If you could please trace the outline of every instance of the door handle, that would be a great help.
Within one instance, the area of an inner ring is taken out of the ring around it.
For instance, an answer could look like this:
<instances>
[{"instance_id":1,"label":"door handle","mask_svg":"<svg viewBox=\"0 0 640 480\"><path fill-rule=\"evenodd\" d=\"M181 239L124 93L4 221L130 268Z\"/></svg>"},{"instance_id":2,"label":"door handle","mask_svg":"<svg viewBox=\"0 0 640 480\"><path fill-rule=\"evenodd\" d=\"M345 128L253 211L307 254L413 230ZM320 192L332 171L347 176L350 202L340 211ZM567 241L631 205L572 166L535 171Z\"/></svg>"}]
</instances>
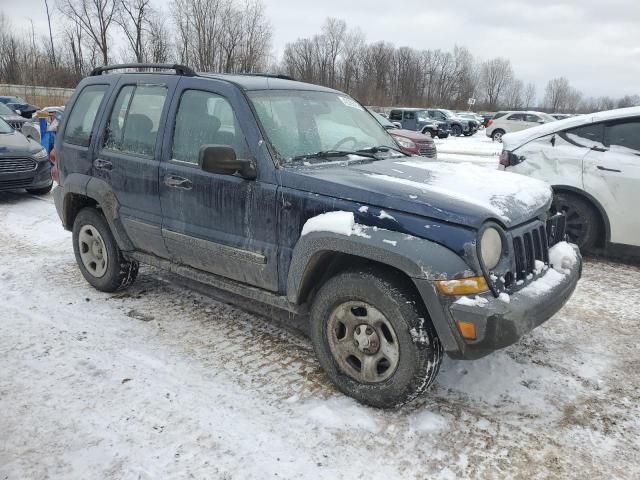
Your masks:
<instances>
[{"instance_id":1,"label":"door handle","mask_svg":"<svg viewBox=\"0 0 640 480\"><path fill-rule=\"evenodd\" d=\"M617 169L613 169L598 165L597 168L598 170L611 172L620 173L621 173L621 170Z\"/></svg>"},{"instance_id":2,"label":"door handle","mask_svg":"<svg viewBox=\"0 0 640 480\"><path fill-rule=\"evenodd\" d=\"M98 158L94 160L93 164L96 169L106 171L110 171L113 169L113 165L111 161L106 160L99 158Z\"/></svg>"},{"instance_id":3,"label":"door handle","mask_svg":"<svg viewBox=\"0 0 640 480\"><path fill-rule=\"evenodd\" d=\"M177 188L181 189L188 190L192 189L192 183L189 179L182 177L174 175L167 175L164 179L165 185L172 188Z\"/></svg>"}]
</instances>

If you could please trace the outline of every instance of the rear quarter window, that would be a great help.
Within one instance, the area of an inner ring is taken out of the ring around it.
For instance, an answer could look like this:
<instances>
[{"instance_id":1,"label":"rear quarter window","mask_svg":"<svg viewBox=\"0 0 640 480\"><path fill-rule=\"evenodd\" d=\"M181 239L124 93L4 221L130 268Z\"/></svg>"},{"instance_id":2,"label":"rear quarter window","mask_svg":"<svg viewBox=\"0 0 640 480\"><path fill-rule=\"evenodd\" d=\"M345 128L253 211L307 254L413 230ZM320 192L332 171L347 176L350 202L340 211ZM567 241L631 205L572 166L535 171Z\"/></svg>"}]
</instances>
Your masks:
<instances>
[{"instance_id":1,"label":"rear quarter window","mask_svg":"<svg viewBox=\"0 0 640 480\"><path fill-rule=\"evenodd\" d=\"M90 143L96 117L100 106L109 87L108 85L89 85L82 90L75 102L69 115L64 135L64 141L76 145L88 147Z\"/></svg>"},{"instance_id":2,"label":"rear quarter window","mask_svg":"<svg viewBox=\"0 0 640 480\"><path fill-rule=\"evenodd\" d=\"M561 133L561 136L566 140L575 145L587 148L598 147L604 147L603 142L603 124L598 123L596 124L591 124L571 129Z\"/></svg>"}]
</instances>

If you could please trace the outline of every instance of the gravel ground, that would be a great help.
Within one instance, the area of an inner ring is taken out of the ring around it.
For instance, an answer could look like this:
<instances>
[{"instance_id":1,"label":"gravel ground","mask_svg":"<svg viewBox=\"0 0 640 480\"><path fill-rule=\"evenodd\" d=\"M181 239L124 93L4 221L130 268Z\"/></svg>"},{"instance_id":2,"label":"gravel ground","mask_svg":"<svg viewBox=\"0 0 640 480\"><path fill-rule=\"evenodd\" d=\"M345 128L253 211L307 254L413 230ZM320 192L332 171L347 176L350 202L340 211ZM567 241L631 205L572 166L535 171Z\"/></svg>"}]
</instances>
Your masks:
<instances>
[{"instance_id":1,"label":"gravel ground","mask_svg":"<svg viewBox=\"0 0 640 480\"><path fill-rule=\"evenodd\" d=\"M368 478L529 478L640 478L640 357L636 332L640 326L640 268L602 261L587 260L583 277L573 298L555 317L511 347L473 363L446 359L437 381L424 397L399 411L378 411L358 404L336 392L319 369L308 339L263 317L187 289L171 277L146 267L127 292L104 294L92 289L82 278L74 261L70 234L62 230L50 197L0 193L0 408L0 479L50 478L150 479L155 478Z\"/></svg>"}]
</instances>

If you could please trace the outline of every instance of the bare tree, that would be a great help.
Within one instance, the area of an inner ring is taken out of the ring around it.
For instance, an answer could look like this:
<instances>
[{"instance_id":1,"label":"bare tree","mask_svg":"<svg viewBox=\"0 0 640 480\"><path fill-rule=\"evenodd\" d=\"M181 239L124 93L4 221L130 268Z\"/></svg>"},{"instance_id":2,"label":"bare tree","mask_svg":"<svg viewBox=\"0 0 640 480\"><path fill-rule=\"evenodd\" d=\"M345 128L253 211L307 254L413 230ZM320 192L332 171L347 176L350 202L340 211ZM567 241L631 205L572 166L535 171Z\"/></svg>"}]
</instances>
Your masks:
<instances>
[{"instance_id":1,"label":"bare tree","mask_svg":"<svg viewBox=\"0 0 640 480\"><path fill-rule=\"evenodd\" d=\"M52 16L52 12L50 11L49 4L48 0L44 0L46 11L48 26L49 33L49 37L51 52L51 62L54 68L58 67L57 66L53 36L51 22Z\"/></svg>"},{"instance_id":2,"label":"bare tree","mask_svg":"<svg viewBox=\"0 0 640 480\"><path fill-rule=\"evenodd\" d=\"M545 94L543 102L544 104L544 108L551 112L559 112L564 109L571 91L571 88L568 80L564 77L560 77L549 80L545 89Z\"/></svg>"},{"instance_id":3,"label":"bare tree","mask_svg":"<svg viewBox=\"0 0 640 480\"><path fill-rule=\"evenodd\" d=\"M143 63L145 59L144 36L146 30L149 23L149 18L151 13L150 0L120 0L120 7L117 15L114 20L122 29L126 37L132 52L134 59L139 63Z\"/></svg>"},{"instance_id":4,"label":"bare tree","mask_svg":"<svg viewBox=\"0 0 640 480\"><path fill-rule=\"evenodd\" d=\"M79 26L86 35L95 45L101 53L103 64L107 64L109 59L109 35L113 23L118 15L120 6L120 0L60 0L60 10L70 21Z\"/></svg>"},{"instance_id":5,"label":"bare tree","mask_svg":"<svg viewBox=\"0 0 640 480\"><path fill-rule=\"evenodd\" d=\"M523 103L526 110L530 109L534 105L536 94L536 86L532 83L528 83L525 88L523 96Z\"/></svg>"},{"instance_id":6,"label":"bare tree","mask_svg":"<svg viewBox=\"0 0 640 480\"><path fill-rule=\"evenodd\" d=\"M170 35L166 20L162 14L156 12L149 17L148 35L146 53L149 61L153 63L168 63L171 56L171 42L169 41Z\"/></svg>"},{"instance_id":7,"label":"bare tree","mask_svg":"<svg viewBox=\"0 0 640 480\"><path fill-rule=\"evenodd\" d=\"M487 106L492 109L496 108L505 89L513 77L513 73L510 61L502 58L497 58L484 62L481 67L481 83L486 99Z\"/></svg>"}]
</instances>

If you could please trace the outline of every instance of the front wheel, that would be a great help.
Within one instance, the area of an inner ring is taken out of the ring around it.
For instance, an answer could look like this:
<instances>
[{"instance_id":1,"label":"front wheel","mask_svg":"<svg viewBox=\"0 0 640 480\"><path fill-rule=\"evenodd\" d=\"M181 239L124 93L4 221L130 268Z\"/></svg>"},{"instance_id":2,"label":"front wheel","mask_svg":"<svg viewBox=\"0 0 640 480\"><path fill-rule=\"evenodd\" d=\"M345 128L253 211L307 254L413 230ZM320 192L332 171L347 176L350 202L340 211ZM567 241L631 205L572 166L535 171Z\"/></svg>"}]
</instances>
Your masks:
<instances>
[{"instance_id":1,"label":"front wheel","mask_svg":"<svg viewBox=\"0 0 640 480\"><path fill-rule=\"evenodd\" d=\"M571 242L576 244L581 250L588 251L593 249L598 241L600 233L600 224L598 212L589 202L579 196L561 192L554 195L551 208L551 214L562 213L566 216L566 232L568 237Z\"/></svg>"},{"instance_id":2,"label":"front wheel","mask_svg":"<svg viewBox=\"0 0 640 480\"><path fill-rule=\"evenodd\" d=\"M339 390L365 404L381 408L397 407L414 399L430 385L437 375L442 358L442 347L424 305L410 283L399 275L379 270L372 269L360 271L347 271L332 278L323 285L315 297L311 311L311 329L313 345L320 364Z\"/></svg>"},{"instance_id":3,"label":"front wheel","mask_svg":"<svg viewBox=\"0 0 640 480\"><path fill-rule=\"evenodd\" d=\"M502 130L495 130L492 134L491 138L492 138L493 141L498 142L502 142L502 138L505 132Z\"/></svg>"},{"instance_id":4,"label":"front wheel","mask_svg":"<svg viewBox=\"0 0 640 480\"><path fill-rule=\"evenodd\" d=\"M452 125L451 130L451 134L456 137L461 135L462 133L462 128L458 125Z\"/></svg>"},{"instance_id":5,"label":"front wheel","mask_svg":"<svg viewBox=\"0 0 640 480\"><path fill-rule=\"evenodd\" d=\"M74 221L72 239L76 260L85 279L98 290L106 292L111 292L128 287L137 277L139 263L125 259L115 239L105 218L101 212L94 208L89 207L80 211Z\"/></svg>"}]
</instances>

